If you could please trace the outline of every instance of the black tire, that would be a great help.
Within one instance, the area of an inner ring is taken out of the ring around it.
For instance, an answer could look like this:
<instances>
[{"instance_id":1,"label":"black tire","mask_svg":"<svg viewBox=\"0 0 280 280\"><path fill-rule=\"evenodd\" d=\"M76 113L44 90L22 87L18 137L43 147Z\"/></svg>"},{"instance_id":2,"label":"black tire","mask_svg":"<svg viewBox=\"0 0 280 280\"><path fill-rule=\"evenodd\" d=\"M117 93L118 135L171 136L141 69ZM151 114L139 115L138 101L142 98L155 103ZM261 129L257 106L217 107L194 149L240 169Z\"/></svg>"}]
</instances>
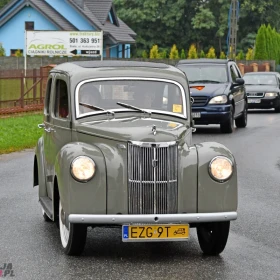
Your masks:
<instances>
[{"instance_id":1,"label":"black tire","mask_svg":"<svg viewBox=\"0 0 280 280\"><path fill-rule=\"evenodd\" d=\"M79 254L80 256L83 251L85 246L87 234L87 226L82 224L75 224L69 223L68 228L67 230L67 228L63 222L62 216L65 214L62 208L61 203L60 201L59 204L59 223L60 235L62 246L64 250L65 254L78 256ZM66 234L68 229L68 238L66 238Z\"/></svg>"},{"instance_id":2,"label":"black tire","mask_svg":"<svg viewBox=\"0 0 280 280\"><path fill-rule=\"evenodd\" d=\"M230 115L227 121L224 122L220 124L220 128L222 133L232 133L234 129L234 110L232 105L231 104L230 111Z\"/></svg>"},{"instance_id":3,"label":"black tire","mask_svg":"<svg viewBox=\"0 0 280 280\"><path fill-rule=\"evenodd\" d=\"M275 107L275 111L276 113L280 113L280 105L277 107Z\"/></svg>"},{"instance_id":4,"label":"black tire","mask_svg":"<svg viewBox=\"0 0 280 280\"><path fill-rule=\"evenodd\" d=\"M205 255L219 255L224 249L226 245L229 233L230 226L230 222L226 222L222 222L202 223L197 226L197 233L198 239L201 249Z\"/></svg>"},{"instance_id":5,"label":"black tire","mask_svg":"<svg viewBox=\"0 0 280 280\"><path fill-rule=\"evenodd\" d=\"M247 105L246 107L242 115L243 116L238 117L235 121L235 123L236 127L241 128L245 128L247 125Z\"/></svg>"}]
</instances>

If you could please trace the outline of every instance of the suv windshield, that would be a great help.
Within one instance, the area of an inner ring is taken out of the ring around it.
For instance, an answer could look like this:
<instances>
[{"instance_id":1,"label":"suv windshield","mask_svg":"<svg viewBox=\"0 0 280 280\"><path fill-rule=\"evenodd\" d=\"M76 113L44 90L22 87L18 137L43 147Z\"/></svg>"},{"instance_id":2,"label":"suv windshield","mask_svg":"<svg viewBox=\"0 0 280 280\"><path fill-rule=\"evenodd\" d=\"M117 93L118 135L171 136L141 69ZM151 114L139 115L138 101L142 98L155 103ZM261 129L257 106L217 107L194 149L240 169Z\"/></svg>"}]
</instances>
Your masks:
<instances>
[{"instance_id":1,"label":"suv windshield","mask_svg":"<svg viewBox=\"0 0 280 280\"><path fill-rule=\"evenodd\" d=\"M244 75L245 84L249 85L250 84L267 85L277 85L276 77L274 75L264 74L259 74L253 75L255 74L251 74L249 75Z\"/></svg>"},{"instance_id":2,"label":"suv windshield","mask_svg":"<svg viewBox=\"0 0 280 280\"><path fill-rule=\"evenodd\" d=\"M210 64L204 65L200 64L196 65L192 64L179 64L177 67L186 73L189 83L227 83L228 79L226 67L225 65L208 65Z\"/></svg>"},{"instance_id":3,"label":"suv windshield","mask_svg":"<svg viewBox=\"0 0 280 280\"><path fill-rule=\"evenodd\" d=\"M129 79L125 80L121 80L109 80L89 81L82 84L78 89L76 93L76 112L78 117L95 114L97 113L125 111L130 110L142 112L151 112L162 111L168 114L177 115L182 117L186 116L185 99L183 88L181 88L176 84L163 81L145 80L145 81ZM136 109L132 107L137 107L137 111ZM121 104L117 104L119 101Z\"/></svg>"}]
</instances>

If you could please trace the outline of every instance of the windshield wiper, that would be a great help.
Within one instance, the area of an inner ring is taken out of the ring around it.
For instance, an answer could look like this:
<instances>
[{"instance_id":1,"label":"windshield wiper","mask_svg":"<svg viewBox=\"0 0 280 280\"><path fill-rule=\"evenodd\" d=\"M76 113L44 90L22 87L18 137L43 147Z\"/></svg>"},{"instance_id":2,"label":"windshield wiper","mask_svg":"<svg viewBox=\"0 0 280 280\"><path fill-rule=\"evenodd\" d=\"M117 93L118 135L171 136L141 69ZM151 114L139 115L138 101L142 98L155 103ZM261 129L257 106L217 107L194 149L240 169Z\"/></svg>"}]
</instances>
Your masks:
<instances>
[{"instance_id":1,"label":"windshield wiper","mask_svg":"<svg viewBox=\"0 0 280 280\"><path fill-rule=\"evenodd\" d=\"M189 81L189 83L222 83L220 81L208 80L196 80L192 81Z\"/></svg>"},{"instance_id":2,"label":"windshield wiper","mask_svg":"<svg viewBox=\"0 0 280 280\"><path fill-rule=\"evenodd\" d=\"M108 113L114 116L115 114L115 112L108 110L106 110L100 107L93 105L85 103L80 102L79 105L80 105L93 110L103 111Z\"/></svg>"},{"instance_id":3,"label":"windshield wiper","mask_svg":"<svg viewBox=\"0 0 280 280\"><path fill-rule=\"evenodd\" d=\"M149 113L147 114L151 115L151 112L140 108L136 107L135 106L120 102L115 103L125 108L136 110L144 113Z\"/></svg>"}]
</instances>

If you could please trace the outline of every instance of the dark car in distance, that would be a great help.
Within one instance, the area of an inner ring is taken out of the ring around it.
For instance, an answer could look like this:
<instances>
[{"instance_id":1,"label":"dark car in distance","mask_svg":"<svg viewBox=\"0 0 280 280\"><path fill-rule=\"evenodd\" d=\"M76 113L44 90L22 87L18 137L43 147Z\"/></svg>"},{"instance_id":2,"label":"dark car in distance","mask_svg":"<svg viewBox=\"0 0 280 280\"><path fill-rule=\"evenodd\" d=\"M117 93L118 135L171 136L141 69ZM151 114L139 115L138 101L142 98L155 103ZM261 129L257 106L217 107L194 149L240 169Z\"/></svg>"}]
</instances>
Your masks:
<instances>
[{"instance_id":1,"label":"dark car in distance","mask_svg":"<svg viewBox=\"0 0 280 280\"><path fill-rule=\"evenodd\" d=\"M277 72L249 72L244 75L245 84L246 84L248 103L248 108L253 109L269 109L274 108L277 113L280 113L280 74Z\"/></svg>"},{"instance_id":2,"label":"dark car in distance","mask_svg":"<svg viewBox=\"0 0 280 280\"><path fill-rule=\"evenodd\" d=\"M195 124L201 125L216 124L220 124L221 131L224 133L232 133L234 128L234 121L237 128L242 128L247 126L247 97L243 78L238 67L234 61L225 59L190 59L188 60L180 60L176 66L178 68L185 72L190 85L191 97L193 98L192 111L192 116L195 121Z\"/></svg>"}]
</instances>

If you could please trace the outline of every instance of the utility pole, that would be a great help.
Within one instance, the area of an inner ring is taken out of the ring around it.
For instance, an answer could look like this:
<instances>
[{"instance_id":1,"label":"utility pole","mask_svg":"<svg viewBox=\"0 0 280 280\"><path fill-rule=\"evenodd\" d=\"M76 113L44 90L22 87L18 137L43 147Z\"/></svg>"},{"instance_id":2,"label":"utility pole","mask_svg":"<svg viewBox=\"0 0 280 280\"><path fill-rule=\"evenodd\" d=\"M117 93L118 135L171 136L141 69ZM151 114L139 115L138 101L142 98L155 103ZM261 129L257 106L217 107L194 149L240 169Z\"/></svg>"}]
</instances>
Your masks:
<instances>
[{"instance_id":1,"label":"utility pole","mask_svg":"<svg viewBox=\"0 0 280 280\"><path fill-rule=\"evenodd\" d=\"M229 48L228 52L230 60L231 59L235 59L236 55L237 37L238 26L239 8L239 1L237 0L231 0L230 17L230 21L229 40Z\"/></svg>"}]
</instances>

